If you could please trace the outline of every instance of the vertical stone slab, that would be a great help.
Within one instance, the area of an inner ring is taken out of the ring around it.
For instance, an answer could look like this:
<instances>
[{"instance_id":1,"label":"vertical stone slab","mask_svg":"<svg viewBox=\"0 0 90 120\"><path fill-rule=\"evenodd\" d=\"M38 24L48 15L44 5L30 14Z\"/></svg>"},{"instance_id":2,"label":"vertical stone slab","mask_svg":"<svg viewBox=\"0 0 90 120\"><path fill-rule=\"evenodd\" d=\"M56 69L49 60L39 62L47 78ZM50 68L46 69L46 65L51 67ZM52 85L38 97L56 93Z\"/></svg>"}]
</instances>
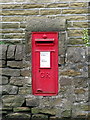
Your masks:
<instances>
[{"instance_id":1,"label":"vertical stone slab","mask_svg":"<svg viewBox=\"0 0 90 120\"><path fill-rule=\"evenodd\" d=\"M15 60L22 60L23 58L23 46L21 45L17 45L16 48L15 56Z\"/></svg>"},{"instance_id":2,"label":"vertical stone slab","mask_svg":"<svg viewBox=\"0 0 90 120\"><path fill-rule=\"evenodd\" d=\"M9 45L7 52L7 59L14 59L15 57L15 52L16 46L14 45Z\"/></svg>"}]
</instances>

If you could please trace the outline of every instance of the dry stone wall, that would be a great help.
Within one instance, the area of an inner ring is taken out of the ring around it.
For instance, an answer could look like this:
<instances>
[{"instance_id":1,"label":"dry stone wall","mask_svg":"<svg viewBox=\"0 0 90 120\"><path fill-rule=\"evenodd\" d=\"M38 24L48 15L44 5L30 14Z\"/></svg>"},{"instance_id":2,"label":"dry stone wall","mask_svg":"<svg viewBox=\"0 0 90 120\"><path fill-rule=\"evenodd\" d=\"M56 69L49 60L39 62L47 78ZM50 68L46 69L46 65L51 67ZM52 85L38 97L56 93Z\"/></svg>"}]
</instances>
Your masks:
<instances>
[{"instance_id":1,"label":"dry stone wall","mask_svg":"<svg viewBox=\"0 0 90 120\"><path fill-rule=\"evenodd\" d=\"M4 0L0 2L0 17L0 35L3 35L0 38L0 79L2 79L0 82L0 88L2 95L0 99L2 102L2 110L0 107L0 114L2 114L2 118L6 120L14 118L27 119L32 119L36 118L38 120L39 118L43 119L64 119L77 118L80 120L80 118L89 119L90 114L89 105L89 98L90 76L90 47L85 47L84 43L82 39L83 33L84 28L88 29L90 25L90 21L89 19L90 15L89 11L90 7L90 2L87 0L42 0ZM33 96L32 93L31 70L31 31L47 31L47 27L51 31L59 31L59 59L58 63L59 69L59 88L58 95L49 97L37 96Z\"/></svg>"}]
</instances>

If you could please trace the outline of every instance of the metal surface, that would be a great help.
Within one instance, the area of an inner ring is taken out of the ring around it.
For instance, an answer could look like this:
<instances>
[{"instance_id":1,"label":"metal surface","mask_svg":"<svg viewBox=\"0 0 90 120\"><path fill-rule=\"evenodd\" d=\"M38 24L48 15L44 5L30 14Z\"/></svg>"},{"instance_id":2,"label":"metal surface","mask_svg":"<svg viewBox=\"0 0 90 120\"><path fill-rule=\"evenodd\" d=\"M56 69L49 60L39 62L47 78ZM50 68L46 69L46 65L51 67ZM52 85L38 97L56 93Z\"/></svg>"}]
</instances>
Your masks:
<instances>
[{"instance_id":1,"label":"metal surface","mask_svg":"<svg viewBox=\"0 0 90 120\"><path fill-rule=\"evenodd\" d=\"M34 95L48 96L57 95L58 93L58 33L56 32L32 32L32 91Z\"/></svg>"}]
</instances>

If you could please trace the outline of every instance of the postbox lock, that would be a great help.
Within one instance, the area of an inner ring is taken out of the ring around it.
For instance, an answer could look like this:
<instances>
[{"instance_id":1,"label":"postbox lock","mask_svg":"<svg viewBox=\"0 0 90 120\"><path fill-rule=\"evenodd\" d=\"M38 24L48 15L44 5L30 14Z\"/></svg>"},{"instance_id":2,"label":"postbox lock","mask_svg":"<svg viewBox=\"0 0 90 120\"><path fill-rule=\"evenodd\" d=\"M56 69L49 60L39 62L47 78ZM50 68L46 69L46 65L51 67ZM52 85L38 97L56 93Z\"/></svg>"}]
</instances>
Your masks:
<instances>
[{"instance_id":1,"label":"postbox lock","mask_svg":"<svg viewBox=\"0 0 90 120\"><path fill-rule=\"evenodd\" d=\"M45 35L44 33L43 38L46 39L47 37L46 33Z\"/></svg>"}]
</instances>

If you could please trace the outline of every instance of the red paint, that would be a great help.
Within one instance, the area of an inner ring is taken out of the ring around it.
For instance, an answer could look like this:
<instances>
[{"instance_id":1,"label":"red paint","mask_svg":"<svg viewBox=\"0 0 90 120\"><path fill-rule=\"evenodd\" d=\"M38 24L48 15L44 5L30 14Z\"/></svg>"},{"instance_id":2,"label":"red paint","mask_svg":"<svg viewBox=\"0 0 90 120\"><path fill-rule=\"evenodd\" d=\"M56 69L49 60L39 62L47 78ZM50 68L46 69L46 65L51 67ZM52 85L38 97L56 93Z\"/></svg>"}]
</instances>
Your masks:
<instances>
[{"instance_id":1,"label":"red paint","mask_svg":"<svg viewBox=\"0 0 90 120\"><path fill-rule=\"evenodd\" d=\"M34 95L49 96L57 95L58 93L58 32L32 32L32 91Z\"/></svg>"}]
</instances>

